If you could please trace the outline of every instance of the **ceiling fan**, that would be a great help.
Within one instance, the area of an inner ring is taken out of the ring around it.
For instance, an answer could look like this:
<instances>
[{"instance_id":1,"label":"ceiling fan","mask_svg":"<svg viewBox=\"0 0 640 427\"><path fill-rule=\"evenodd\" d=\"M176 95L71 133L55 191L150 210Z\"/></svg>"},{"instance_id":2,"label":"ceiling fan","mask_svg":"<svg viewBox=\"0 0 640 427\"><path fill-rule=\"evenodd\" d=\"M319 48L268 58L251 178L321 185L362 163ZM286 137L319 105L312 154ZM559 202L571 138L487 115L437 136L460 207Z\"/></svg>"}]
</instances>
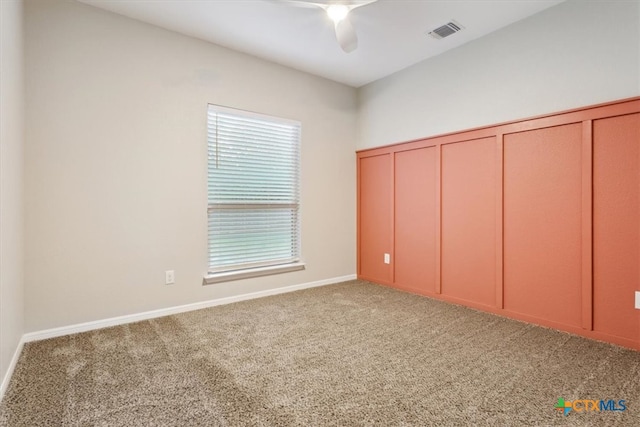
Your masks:
<instances>
[{"instance_id":1,"label":"ceiling fan","mask_svg":"<svg viewBox=\"0 0 640 427\"><path fill-rule=\"evenodd\" d=\"M358 38L355 30L348 17L349 13L354 9L373 3L378 0L289 0L288 3L292 3L303 6L321 8L325 10L329 18L333 21L335 30L336 38L343 51L349 53L355 50L358 45Z\"/></svg>"}]
</instances>

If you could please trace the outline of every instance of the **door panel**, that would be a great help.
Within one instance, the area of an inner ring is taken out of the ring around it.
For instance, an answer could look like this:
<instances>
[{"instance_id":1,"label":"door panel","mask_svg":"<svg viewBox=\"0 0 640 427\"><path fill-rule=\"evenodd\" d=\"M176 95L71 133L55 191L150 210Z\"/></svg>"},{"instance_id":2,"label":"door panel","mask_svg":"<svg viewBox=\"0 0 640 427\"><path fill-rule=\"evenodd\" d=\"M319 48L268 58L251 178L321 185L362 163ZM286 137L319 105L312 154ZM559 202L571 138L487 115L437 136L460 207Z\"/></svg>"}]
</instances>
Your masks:
<instances>
[{"instance_id":1,"label":"door panel","mask_svg":"<svg viewBox=\"0 0 640 427\"><path fill-rule=\"evenodd\" d=\"M581 326L581 172L581 124L570 124L561 126L505 135L504 140L504 306L506 310L572 326Z\"/></svg>"},{"instance_id":2,"label":"door panel","mask_svg":"<svg viewBox=\"0 0 640 427\"><path fill-rule=\"evenodd\" d=\"M496 154L495 137L443 145L442 151L442 294L482 304L495 306L496 237L495 233L496 223Z\"/></svg>"},{"instance_id":3,"label":"door panel","mask_svg":"<svg viewBox=\"0 0 640 427\"><path fill-rule=\"evenodd\" d=\"M594 141L594 305L594 330L636 341L640 339L640 311L634 309L634 291L640 289L640 114L633 114L594 121L593 129Z\"/></svg>"},{"instance_id":4,"label":"door panel","mask_svg":"<svg viewBox=\"0 0 640 427\"><path fill-rule=\"evenodd\" d=\"M359 274L367 279L385 282L391 281L391 264L384 264L384 254L391 252L392 235L391 237L392 193L391 154L361 158L359 162L360 195L359 216L359 247L360 251L359 266Z\"/></svg>"},{"instance_id":5,"label":"door panel","mask_svg":"<svg viewBox=\"0 0 640 427\"><path fill-rule=\"evenodd\" d=\"M436 153L435 146L419 149L395 153L395 263L395 283L402 287L425 293L435 293L436 257Z\"/></svg>"}]
</instances>

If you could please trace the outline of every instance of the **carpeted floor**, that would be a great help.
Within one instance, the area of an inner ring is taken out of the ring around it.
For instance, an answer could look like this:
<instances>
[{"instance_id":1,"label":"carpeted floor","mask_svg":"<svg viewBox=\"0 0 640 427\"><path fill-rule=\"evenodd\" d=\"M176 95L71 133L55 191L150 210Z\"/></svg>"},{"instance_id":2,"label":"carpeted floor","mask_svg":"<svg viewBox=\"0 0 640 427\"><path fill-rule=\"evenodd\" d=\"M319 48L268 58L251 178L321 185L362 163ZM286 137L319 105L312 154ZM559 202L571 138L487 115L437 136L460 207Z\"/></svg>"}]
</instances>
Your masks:
<instances>
[{"instance_id":1,"label":"carpeted floor","mask_svg":"<svg viewBox=\"0 0 640 427\"><path fill-rule=\"evenodd\" d=\"M26 344L0 410L0 425L15 426L412 426L443 425L640 425L640 353L359 281L354 281L176 315L112 328ZM558 399L625 399L627 411L571 412L565 417L553 407Z\"/></svg>"}]
</instances>

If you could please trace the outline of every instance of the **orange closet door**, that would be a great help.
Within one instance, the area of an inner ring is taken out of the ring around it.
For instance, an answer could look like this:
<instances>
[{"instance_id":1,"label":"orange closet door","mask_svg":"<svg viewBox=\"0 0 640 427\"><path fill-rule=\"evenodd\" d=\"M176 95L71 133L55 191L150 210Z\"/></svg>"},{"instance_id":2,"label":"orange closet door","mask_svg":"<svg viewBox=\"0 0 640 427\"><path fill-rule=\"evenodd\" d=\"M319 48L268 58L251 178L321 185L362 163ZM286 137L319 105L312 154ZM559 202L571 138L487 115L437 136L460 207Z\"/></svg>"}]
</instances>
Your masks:
<instances>
[{"instance_id":1,"label":"orange closet door","mask_svg":"<svg viewBox=\"0 0 640 427\"><path fill-rule=\"evenodd\" d=\"M582 240L581 229L582 160L581 156L582 124L578 123L504 135L504 306L506 310L565 325L581 327L582 314L581 263Z\"/></svg>"},{"instance_id":2,"label":"orange closet door","mask_svg":"<svg viewBox=\"0 0 640 427\"><path fill-rule=\"evenodd\" d=\"M434 293L436 275L436 147L397 152L395 156L395 251L395 284L402 288L420 293Z\"/></svg>"},{"instance_id":3,"label":"orange closet door","mask_svg":"<svg viewBox=\"0 0 640 427\"><path fill-rule=\"evenodd\" d=\"M490 306L494 306L496 302L496 149L495 137L442 145L442 294L467 301Z\"/></svg>"},{"instance_id":4,"label":"orange closet door","mask_svg":"<svg viewBox=\"0 0 640 427\"><path fill-rule=\"evenodd\" d=\"M393 179L392 172L391 153L377 156L360 158L359 163L359 268L358 273L363 279L388 283L392 280L391 264L384 263L384 253L391 254L392 244L392 185Z\"/></svg>"},{"instance_id":5,"label":"orange closet door","mask_svg":"<svg viewBox=\"0 0 640 427\"><path fill-rule=\"evenodd\" d=\"M594 222L593 226L594 246L594 330L615 336L635 341L640 340L640 311L634 308L634 291L640 291L640 113L603 119L593 121L594 150L593 164L594 192Z\"/></svg>"}]
</instances>

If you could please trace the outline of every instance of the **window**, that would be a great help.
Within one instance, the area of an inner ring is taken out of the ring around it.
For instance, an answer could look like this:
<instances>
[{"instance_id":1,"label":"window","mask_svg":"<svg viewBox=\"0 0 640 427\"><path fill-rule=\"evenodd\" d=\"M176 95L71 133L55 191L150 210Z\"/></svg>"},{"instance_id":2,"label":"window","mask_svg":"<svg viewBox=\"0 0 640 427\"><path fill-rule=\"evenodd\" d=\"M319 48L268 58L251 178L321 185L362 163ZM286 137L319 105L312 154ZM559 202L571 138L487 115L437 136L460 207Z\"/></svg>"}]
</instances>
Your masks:
<instances>
[{"instance_id":1,"label":"window","mask_svg":"<svg viewBox=\"0 0 640 427\"><path fill-rule=\"evenodd\" d=\"M207 122L208 166L208 247L209 273L204 282L209 283L294 270L303 268L300 258L299 156L300 146L300 123L238 110L209 105Z\"/></svg>"}]
</instances>

